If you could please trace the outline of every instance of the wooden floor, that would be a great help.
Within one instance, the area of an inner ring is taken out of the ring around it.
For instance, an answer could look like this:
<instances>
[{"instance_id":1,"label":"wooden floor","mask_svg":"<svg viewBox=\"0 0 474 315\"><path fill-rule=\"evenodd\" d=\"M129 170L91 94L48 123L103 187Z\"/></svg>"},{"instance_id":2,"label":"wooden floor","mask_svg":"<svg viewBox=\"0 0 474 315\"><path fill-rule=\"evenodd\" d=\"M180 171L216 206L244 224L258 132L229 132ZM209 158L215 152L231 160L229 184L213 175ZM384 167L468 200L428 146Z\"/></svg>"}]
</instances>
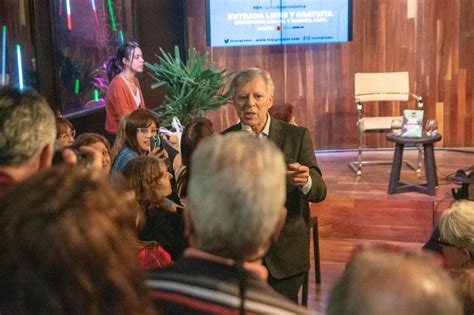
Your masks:
<instances>
[{"instance_id":1,"label":"wooden floor","mask_svg":"<svg viewBox=\"0 0 474 315\"><path fill-rule=\"evenodd\" d=\"M363 175L359 177L346 165L351 161L356 161L357 152L316 153L328 190L328 195L325 201L311 206L312 215L317 215L319 222L321 269L322 284L315 285L314 277L313 254L311 250L311 263L308 307L324 315L328 294L333 284L341 274L354 246L361 242L387 242L407 248L418 250L429 236L441 212L447 208L452 201L451 189L460 186L450 181L450 177L459 169L466 168L474 164L474 151L471 147L453 151L437 149L435 151L439 184L436 196L430 196L414 192L391 195L387 194L391 165L366 166L363 170ZM423 173L419 178L414 171L406 167L402 168L401 180L408 183L415 183L424 181ZM392 159L393 151L364 152L364 159ZM404 153L404 158L417 165L417 151L409 150Z\"/></svg>"}]
</instances>

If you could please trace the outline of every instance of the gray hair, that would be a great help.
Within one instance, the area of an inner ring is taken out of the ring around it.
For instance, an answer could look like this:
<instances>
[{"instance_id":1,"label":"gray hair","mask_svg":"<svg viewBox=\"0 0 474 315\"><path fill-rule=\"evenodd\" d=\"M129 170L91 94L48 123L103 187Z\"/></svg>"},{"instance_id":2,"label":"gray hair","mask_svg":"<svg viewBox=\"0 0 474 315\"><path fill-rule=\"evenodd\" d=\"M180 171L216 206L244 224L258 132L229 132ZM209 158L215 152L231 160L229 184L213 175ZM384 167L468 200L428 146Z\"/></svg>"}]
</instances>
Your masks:
<instances>
[{"instance_id":1,"label":"gray hair","mask_svg":"<svg viewBox=\"0 0 474 315\"><path fill-rule=\"evenodd\" d=\"M454 203L450 208L443 212L439 222L440 233L442 240L461 248L465 248L471 253L471 259L474 259L474 201L463 200Z\"/></svg>"},{"instance_id":2,"label":"gray hair","mask_svg":"<svg viewBox=\"0 0 474 315\"><path fill-rule=\"evenodd\" d=\"M21 92L11 87L4 87L0 89L0 166L11 166L24 164L34 157L39 155L46 145L53 144L56 137L55 115L45 99L38 94L32 91Z\"/></svg>"},{"instance_id":3,"label":"gray hair","mask_svg":"<svg viewBox=\"0 0 474 315\"><path fill-rule=\"evenodd\" d=\"M349 262L342 276L336 283L330 294L327 311L327 315L351 314L355 315L396 314L408 314L427 315L462 314L462 307L455 290L455 286L449 275L432 261L415 253L407 253L369 250L358 254Z\"/></svg>"},{"instance_id":4,"label":"gray hair","mask_svg":"<svg viewBox=\"0 0 474 315\"><path fill-rule=\"evenodd\" d=\"M233 78L230 85L230 92L233 97L237 89L242 85L252 81L258 77L264 80L270 97L274 95L274 89L275 91L274 83L269 73L262 69L253 67L255 68L249 68L239 71Z\"/></svg>"},{"instance_id":5,"label":"gray hair","mask_svg":"<svg viewBox=\"0 0 474 315\"><path fill-rule=\"evenodd\" d=\"M203 250L216 255L233 259L244 259L254 256L275 232L275 228L284 208L285 196L285 167L283 155L279 149L270 141L236 132L225 135L214 135L202 141L192 156L188 196L189 200L189 210L198 246Z\"/></svg>"}]
</instances>

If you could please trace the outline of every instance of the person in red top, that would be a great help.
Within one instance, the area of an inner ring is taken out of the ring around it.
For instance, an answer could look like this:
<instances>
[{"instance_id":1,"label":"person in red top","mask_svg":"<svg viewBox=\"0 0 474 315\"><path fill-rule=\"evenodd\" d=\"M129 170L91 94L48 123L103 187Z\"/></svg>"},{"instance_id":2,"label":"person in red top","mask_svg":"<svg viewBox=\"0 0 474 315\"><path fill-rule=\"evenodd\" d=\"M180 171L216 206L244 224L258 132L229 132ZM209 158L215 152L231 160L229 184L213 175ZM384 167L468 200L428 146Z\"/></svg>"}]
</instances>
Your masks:
<instances>
[{"instance_id":1,"label":"person in red top","mask_svg":"<svg viewBox=\"0 0 474 315\"><path fill-rule=\"evenodd\" d=\"M121 117L133 111L138 108L144 108L145 104L138 79L136 77L137 73L143 72L144 66L144 61L141 49L136 42L126 42L118 48L116 56L109 60L107 66L107 74L110 82L107 90L106 103L106 115L105 128L108 134L107 137L112 144L117 134L119 121Z\"/></svg>"}]
</instances>

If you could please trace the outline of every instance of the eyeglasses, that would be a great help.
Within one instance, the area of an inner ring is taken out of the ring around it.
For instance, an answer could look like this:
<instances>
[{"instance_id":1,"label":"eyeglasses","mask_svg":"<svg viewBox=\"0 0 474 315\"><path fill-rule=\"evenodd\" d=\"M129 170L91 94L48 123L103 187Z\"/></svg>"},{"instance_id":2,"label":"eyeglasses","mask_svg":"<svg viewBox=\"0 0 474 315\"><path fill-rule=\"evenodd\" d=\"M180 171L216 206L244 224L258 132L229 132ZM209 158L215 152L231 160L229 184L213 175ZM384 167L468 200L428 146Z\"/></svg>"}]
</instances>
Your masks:
<instances>
[{"instance_id":1,"label":"eyeglasses","mask_svg":"<svg viewBox=\"0 0 474 315\"><path fill-rule=\"evenodd\" d=\"M63 139L70 138L68 137L74 138L76 134L76 130L72 130L71 132L67 133L62 133L59 135L59 139Z\"/></svg>"},{"instance_id":2,"label":"eyeglasses","mask_svg":"<svg viewBox=\"0 0 474 315\"><path fill-rule=\"evenodd\" d=\"M150 134L154 135L158 134L159 130L159 128L137 128L137 131L142 134L145 134L152 133Z\"/></svg>"},{"instance_id":3,"label":"eyeglasses","mask_svg":"<svg viewBox=\"0 0 474 315\"><path fill-rule=\"evenodd\" d=\"M440 246L459 247L457 246L445 241L443 241L439 238L438 237L437 244Z\"/></svg>"}]
</instances>

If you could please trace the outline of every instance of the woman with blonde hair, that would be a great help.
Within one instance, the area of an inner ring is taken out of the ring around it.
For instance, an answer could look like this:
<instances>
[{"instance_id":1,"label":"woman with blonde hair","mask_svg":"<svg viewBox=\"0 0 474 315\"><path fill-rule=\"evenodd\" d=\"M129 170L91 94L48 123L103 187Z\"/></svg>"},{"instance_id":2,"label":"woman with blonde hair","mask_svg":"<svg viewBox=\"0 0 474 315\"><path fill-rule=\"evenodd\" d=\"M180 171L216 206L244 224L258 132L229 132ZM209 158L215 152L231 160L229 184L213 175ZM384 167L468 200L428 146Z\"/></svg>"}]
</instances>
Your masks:
<instances>
[{"instance_id":1,"label":"woman with blonde hair","mask_svg":"<svg viewBox=\"0 0 474 315\"><path fill-rule=\"evenodd\" d=\"M441 248L445 261L446 267L450 269L451 274L456 281L457 287L464 304L464 314L474 314L474 201L464 200L456 202L448 209L443 212L439 222L440 237L438 243Z\"/></svg>"},{"instance_id":2,"label":"woman with blonde hair","mask_svg":"<svg viewBox=\"0 0 474 315\"><path fill-rule=\"evenodd\" d=\"M447 210L443 212L439 221L440 235L438 242L442 249L443 254L446 259L446 267L454 269L464 268L467 269L474 269L474 201L463 200L455 203Z\"/></svg>"}]
</instances>

